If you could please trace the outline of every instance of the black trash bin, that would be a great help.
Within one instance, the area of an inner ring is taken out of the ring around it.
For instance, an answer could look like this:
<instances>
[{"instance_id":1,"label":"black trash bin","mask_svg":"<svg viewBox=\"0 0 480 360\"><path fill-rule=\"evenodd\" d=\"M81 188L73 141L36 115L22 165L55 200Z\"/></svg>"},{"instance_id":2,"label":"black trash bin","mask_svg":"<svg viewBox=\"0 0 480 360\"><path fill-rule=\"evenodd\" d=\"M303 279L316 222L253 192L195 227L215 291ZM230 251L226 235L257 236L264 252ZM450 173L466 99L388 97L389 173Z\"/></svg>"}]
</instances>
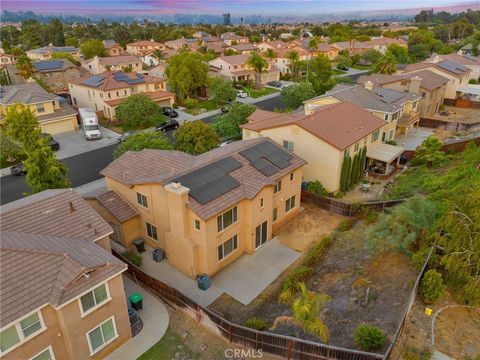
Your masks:
<instances>
[{"instance_id":1,"label":"black trash bin","mask_svg":"<svg viewBox=\"0 0 480 360\"><path fill-rule=\"evenodd\" d=\"M138 311L143 309L143 296L138 293L134 293L129 297L130 303L132 308Z\"/></svg>"},{"instance_id":2,"label":"black trash bin","mask_svg":"<svg viewBox=\"0 0 480 360\"><path fill-rule=\"evenodd\" d=\"M200 275L198 279L198 287L202 290L206 290L211 286L211 282L209 276L207 275Z\"/></svg>"},{"instance_id":3,"label":"black trash bin","mask_svg":"<svg viewBox=\"0 0 480 360\"><path fill-rule=\"evenodd\" d=\"M133 240L133 244L134 244L138 252L143 252L145 251L145 247L144 240L140 238L138 239Z\"/></svg>"},{"instance_id":4,"label":"black trash bin","mask_svg":"<svg viewBox=\"0 0 480 360\"><path fill-rule=\"evenodd\" d=\"M128 309L128 313L131 326L132 325L136 324L138 321L138 314L136 310L134 308L130 307Z\"/></svg>"},{"instance_id":5,"label":"black trash bin","mask_svg":"<svg viewBox=\"0 0 480 360\"><path fill-rule=\"evenodd\" d=\"M152 253L153 257L153 260L157 262L161 262L164 259L165 255L163 250L161 249L154 249Z\"/></svg>"}]
</instances>

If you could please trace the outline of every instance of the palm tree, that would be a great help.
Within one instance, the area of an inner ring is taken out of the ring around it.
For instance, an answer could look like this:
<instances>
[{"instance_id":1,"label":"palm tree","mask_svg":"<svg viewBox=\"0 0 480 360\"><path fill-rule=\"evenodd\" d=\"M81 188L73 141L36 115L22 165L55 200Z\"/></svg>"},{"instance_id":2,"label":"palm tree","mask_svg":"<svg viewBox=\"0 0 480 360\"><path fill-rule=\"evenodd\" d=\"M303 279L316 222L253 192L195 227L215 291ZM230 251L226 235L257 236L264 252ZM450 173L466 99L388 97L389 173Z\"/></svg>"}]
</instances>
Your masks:
<instances>
[{"instance_id":1,"label":"palm tree","mask_svg":"<svg viewBox=\"0 0 480 360\"><path fill-rule=\"evenodd\" d=\"M397 71L396 66L396 62L395 58L393 54L387 51L387 53L383 56L377 60L377 62L372 65L371 69L373 73L387 74L389 75L393 74Z\"/></svg>"},{"instance_id":2,"label":"palm tree","mask_svg":"<svg viewBox=\"0 0 480 360\"><path fill-rule=\"evenodd\" d=\"M447 159L446 153L442 149L443 144L436 136L430 136L424 140L421 145L416 148L416 158L426 161L427 166L437 166Z\"/></svg>"},{"instance_id":3,"label":"palm tree","mask_svg":"<svg viewBox=\"0 0 480 360\"><path fill-rule=\"evenodd\" d=\"M34 71L31 59L26 56L26 55L22 55L17 58L16 63L16 67L18 70L21 76L25 79L27 79L33 76Z\"/></svg>"},{"instance_id":4,"label":"palm tree","mask_svg":"<svg viewBox=\"0 0 480 360\"><path fill-rule=\"evenodd\" d=\"M152 54L158 61L162 61L165 57L165 55L162 50L158 49L157 49L155 50L154 50Z\"/></svg>"},{"instance_id":5,"label":"palm tree","mask_svg":"<svg viewBox=\"0 0 480 360\"><path fill-rule=\"evenodd\" d=\"M300 61L300 57L298 52L294 50L287 52L286 57L289 61L290 59L290 65L289 63L291 73L293 77L296 77L298 72L298 62Z\"/></svg>"},{"instance_id":6,"label":"palm tree","mask_svg":"<svg viewBox=\"0 0 480 360\"><path fill-rule=\"evenodd\" d=\"M260 77L261 73L265 71L268 67L268 62L261 56L255 53L251 53L253 54L247 59L246 64L249 67L254 70L255 76L255 82L256 84L260 83Z\"/></svg>"},{"instance_id":7,"label":"palm tree","mask_svg":"<svg viewBox=\"0 0 480 360\"><path fill-rule=\"evenodd\" d=\"M277 58L278 55L273 49L269 48L265 51L264 56L269 59L273 59Z\"/></svg>"}]
</instances>

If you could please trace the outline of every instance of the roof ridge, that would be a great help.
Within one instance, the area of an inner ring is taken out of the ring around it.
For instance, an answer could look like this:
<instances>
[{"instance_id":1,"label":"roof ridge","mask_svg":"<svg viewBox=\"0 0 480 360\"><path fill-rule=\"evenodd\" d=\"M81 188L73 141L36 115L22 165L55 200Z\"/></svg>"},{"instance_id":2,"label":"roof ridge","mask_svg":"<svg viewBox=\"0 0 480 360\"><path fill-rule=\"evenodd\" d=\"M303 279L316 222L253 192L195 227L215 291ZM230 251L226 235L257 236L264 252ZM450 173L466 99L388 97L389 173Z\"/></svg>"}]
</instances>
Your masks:
<instances>
[{"instance_id":1,"label":"roof ridge","mask_svg":"<svg viewBox=\"0 0 480 360\"><path fill-rule=\"evenodd\" d=\"M44 190L50 192L54 192L51 196L38 198L37 199L32 201L33 202L25 202L25 204L10 209L5 211L1 211L7 204L0 206L0 216L7 213L30 206L39 202L44 201L53 197L58 196L69 190L73 193L73 188L66 188L62 189L50 189ZM35 194L28 196L17 201L21 201L27 199L31 199L31 196L35 196ZM14 204L15 202L11 203L9 204ZM42 193L37 193L40 194Z\"/></svg>"}]
</instances>

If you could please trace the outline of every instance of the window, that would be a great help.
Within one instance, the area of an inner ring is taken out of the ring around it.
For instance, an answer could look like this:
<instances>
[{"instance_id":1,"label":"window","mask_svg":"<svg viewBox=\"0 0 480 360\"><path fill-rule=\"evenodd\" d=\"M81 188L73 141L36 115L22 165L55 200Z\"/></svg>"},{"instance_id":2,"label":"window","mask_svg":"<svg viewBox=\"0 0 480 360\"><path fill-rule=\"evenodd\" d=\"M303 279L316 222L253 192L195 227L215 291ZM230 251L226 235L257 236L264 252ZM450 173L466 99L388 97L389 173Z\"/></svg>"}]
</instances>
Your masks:
<instances>
[{"instance_id":1,"label":"window","mask_svg":"<svg viewBox=\"0 0 480 360\"><path fill-rule=\"evenodd\" d=\"M42 318L40 313L37 312L19 321L13 325L7 328L0 333L0 352L3 356L7 351L11 349L17 345L25 341L46 329Z\"/></svg>"},{"instance_id":2,"label":"window","mask_svg":"<svg viewBox=\"0 0 480 360\"><path fill-rule=\"evenodd\" d=\"M345 149L344 152L344 157L346 158L350 156L350 150L349 149Z\"/></svg>"},{"instance_id":3,"label":"window","mask_svg":"<svg viewBox=\"0 0 480 360\"><path fill-rule=\"evenodd\" d=\"M221 215L217 217L217 227L218 231L221 231L225 229L237 221L237 207L234 207Z\"/></svg>"},{"instance_id":4,"label":"window","mask_svg":"<svg viewBox=\"0 0 480 360\"><path fill-rule=\"evenodd\" d=\"M359 149L359 143L357 143L359 142L355 143L354 150L356 153Z\"/></svg>"},{"instance_id":5,"label":"window","mask_svg":"<svg viewBox=\"0 0 480 360\"><path fill-rule=\"evenodd\" d=\"M82 315L86 315L88 313L99 307L104 303L108 301L109 297L107 289L106 284L103 284L86 294L81 297L80 300L81 305Z\"/></svg>"},{"instance_id":6,"label":"window","mask_svg":"<svg viewBox=\"0 0 480 360\"><path fill-rule=\"evenodd\" d=\"M377 141L379 136L379 130L375 130L372 135L372 139L371 141L372 143Z\"/></svg>"},{"instance_id":7,"label":"window","mask_svg":"<svg viewBox=\"0 0 480 360\"><path fill-rule=\"evenodd\" d=\"M294 208L295 206L295 195L286 200L285 207L285 212L287 212Z\"/></svg>"},{"instance_id":8,"label":"window","mask_svg":"<svg viewBox=\"0 0 480 360\"><path fill-rule=\"evenodd\" d=\"M0 337L0 349L2 353L16 344L20 342L20 339L15 325L14 325L1 332Z\"/></svg>"},{"instance_id":9,"label":"window","mask_svg":"<svg viewBox=\"0 0 480 360\"><path fill-rule=\"evenodd\" d=\"M146 196L142 194L137 192L137 203L142 206L146 208L148 208L148 203L147 198Z\"/></svg>"},{"instance_id":10,"label":"window","mask_svg":"<svg viewBox=\"0 0 480 360\"><path fill-rule=\"evenodd\" d=\"M273 211L272 217L272 221L275 222L278 218L278 208L274 208Z\"/></svg>"},{"instance_id":11,"label":"window","mask_svg":"<svg viewBox=\"0 0 480 360\"><path fill-rule=\"evenodd\" d=\"M392 130L390 130L389 135L389 140L392 140L393 138L394 131Z\"/></svg>"},{"instance_id":12,"label":"window","mask_svg":"<svg viewBox=\"0 0 480 360\"><path fill-rule=\"evenodd\" d=\"M57 106L56 101L52 101L52 104L54 107Z\"/></svg>"},{"instance_id":13,"label":"window","mask_svg":"<svg viewBox=\"0 0 480 360\"><path fill-rule=\"evenodd\" d=\"M104 347L109 343L113 341L118 335L117 334L115 325L113 317L106 321L96 328L87 333L87 337L91 353L92 354L96 353L99 350Z\"/></svg>"},{"instance_id":14,"label":"window","mask_svg":"<svg viewBox=\"0 0 480 360\"><path fill-rule=\"evenodd\" d=\"M158 240L157 233L157 228L153 225L147 222L146 223L147 233L149 237L155 240Z\"/></svg>"},{"instance_id":15,"label":"window","mask_svg":"<svg viewBox=\"0 0 480 360\"><path fill-rule=\"evenodd\" d=\"M289 151L293 151L294 146L293 142L285 140L283 140L283 147L289 150Z\"/></svg>"},{"instance_id":16,"label":"window","mask_svg":"<svg viewBox=\"0 0 480 360\"><path fill-rule=\"evenodd\" d=\"M415 101L413 104L413 110L416 110L418 103L418 101Z\"/></svg>"},{"instance_id":17,"label":"window","mask_svg":"<svg viewBox=\"0 0 480 360\"><path fill-rule=\"evenodd\" d=\"M290 173L290 181L293 181L294 179L294 173L292 173L294 172Z\"/></svg>"},{"instance_id":18,"label":"window","mask_svg":"<svg viewBox=\"0 0 480 360\"><path fill-rule=\"evenodd\" d=\"M387 133L388 132L384 131L382 133L382 142L385 142L386 141Z\"/></svg>"},{"instance_id":19,"label":"window","mask_svg":"<svg viewBox=\"0 0 480 360\"><path fill-rule=\"evenodd\" d=\"M398 119L400 114L400 111L398 111L392 115L392 121Z\"/></svg>"},{"instance_id":20,"label":"window","mask_svg":"<svg viewBox=\"0 0 480 360\"><path fill-rule=\"evenodd\" d=\"M42 328L42 326L38 313L34 313L34 314L28 317L21 321L20 322L21 329L23 334L25 338L27 338L32 335L38 331Z\"/></svg>"},{"instance_id":21,"label":"window","mask_svg":"<svg viewBox=\"0 0 480 360\"><path fill-rule=\"evenodd\" d=\"M263 208L264 206L264 200L262 197L260 200L260 207Z\"/></svg>"},{"instance_id":22,"label":"window","mask_svg":"<svg viewBox=\"0 0 480 360\"><path fill-rule=\"evenodd\" d=\"M280 180L275 184L274 189L274 194L275 194L281 191L282 183L281 185L281 180Z\"/></svg>"},{"instance_id":23,"label":"window","mask_svg":"<svg viewBox=\"0 0 480 360\"><path fill-rule=\"evenodd\" d=\"M54 360L54 358L53 351L51 346L48 347L30 359L31 360Z\"/></svg>"},{"instance_id":24,"label":"window","mask_svg":"<svg viewBox=\"0 0 480 360\"><path fill-rule=\"evenodd\" d=\"M41 104L36 104L36 107L37 113L41 113L45 112L44 104L43 103Z\"/></svg>"},{"instance_id":25,"label":"window","mask_svg":"<svg viewBox=\"0 0 480 360\"><path fill-rule=\"evenodd\" d=\"M426 92L422 92L421 94L422 98L425 98L426 96Z\"/></svg>"},{"instance_id":26,"label":"window","mask_svg":"<svg viewBox=\"0 0 480 360\"><path fill-rule=\"evenodd\" d=\"M231 253L237 249L238 245L237 235L234 235L234 236L222 244L217 248L218 252L218 259L219 261L223 259Z\"/></svg>"},{"instance_id":27,"label":"window","mask_svg":"<svg viewBox=\"0 0 480 360\"><path fill-rule=\"evenodd\" d=\"M384 120L387 121L388 121L389 118L389 114L384 114Z\"/></svg>"},{"instance_id":28,"label":"window","mask_svg":"<svg viewBox=\"0 0 480 360\"><path fill-rule=\"evenodd\" d=\"M201 227L200 220L196 219L194 219L194 227L196 230L200 230Z\"/></svg>"}]
</instances>

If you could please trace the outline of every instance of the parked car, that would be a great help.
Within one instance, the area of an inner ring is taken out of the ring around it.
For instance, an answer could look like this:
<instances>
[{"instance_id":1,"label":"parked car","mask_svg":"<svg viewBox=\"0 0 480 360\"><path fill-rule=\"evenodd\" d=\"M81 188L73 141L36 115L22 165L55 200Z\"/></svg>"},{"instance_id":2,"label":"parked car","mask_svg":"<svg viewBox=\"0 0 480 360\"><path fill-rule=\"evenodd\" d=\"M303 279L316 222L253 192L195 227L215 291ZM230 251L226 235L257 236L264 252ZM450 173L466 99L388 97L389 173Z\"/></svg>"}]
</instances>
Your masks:
<instances>
[{"instance_id":1,"label":"parked car","mask_svg":"<svg viewBox=\"0 0 480 360\"><path fill-rule=\"evenodd\" d=\"M274 87L280 88L281 86L282 88L282 83L279 81L270 81L266 83L268 84L267 85Z\"/></svg>"},{"instance_id":2,"label":"parked car","mask_svg":"<svg viewBox=\"0 0 480 360\"><path fill-rule=\"evenodd\" d=\"M230 103L226 103L223 107L222 105L221 111L223 114L224 112L224 114L229 112L231 107L235 104L239 104L239 102L228 102Z\"/></svg>"},{"instance_id":3,"label":"parked car","mask_svg":"<svg viewBox=\"0 0 480 360\"><path fill-rule=\"evenodd\" d=\"M48 139L46 140L48 141L50 146L53 151L57 151L60 149L60 145L59 142L54 139L50 134L46 133L43 133L41 134L42 138Z\"/></svg>"},{"instance_id":4,"label":"parked car","mask_svg":"<svg viewBox=\"0 0 480 360\"><path fill-rule=\"evenodd\" d=\"M136 133L134 130L131 130L127 131L117 138L118 143L121 143L127 140L128 138Z\"/></svg>"},{"instance_id":5,"label":"parked car","mask_svg":"<svg viewBox=\"0 0 480 360\"><path fill-rule=\"evenodd\" d=\"M337 64L337 69L343 71L348 71L349 69L349 67L347 66L338 66Z\"/></svg>"},{"instance_id":6,"label":"parked car","mask_svg":"<svg viewBox=\"0 0 480 360\"><path fill-rule=\"evenodd\" d=\"M247 98L248 96L248 95L245 91L241 90L237 90L237 97L242 98Z\"/></svg>"},{"instance_id":7,"label":"parked car","mask_svg":"<svg viewBox=\"0 0 480 360\"><path fill-rule=\"evenodd\" d=\"M22 163L20 163L15 165L10 168L10 173L14 176L24 176L26 173L26 171Z\"/></svg>"},{"instance_id":8,"label":"parked car","mask_svg":"<svg viewBox=\"0 0 480 360\"><path fill-rule=\"evenodd\" d=\"M178 113L173 109L170 107L162 107L161 110L162 110L162 114L170 118L174 118L178 117Z\"/></svg>"},{"instance_id":9,"label":"parked car","mask_svg":"<svg viewBox=\"0 0 480 360\"><path fill-rule=\"evenodd\" d=\"M170 119L172 120L168 120L164 123L155 127L155 131L161 131L166 132L166 131L178 129L179 125L180 126L178 122L176 120Z\"/></svg>"}]
</instances>

